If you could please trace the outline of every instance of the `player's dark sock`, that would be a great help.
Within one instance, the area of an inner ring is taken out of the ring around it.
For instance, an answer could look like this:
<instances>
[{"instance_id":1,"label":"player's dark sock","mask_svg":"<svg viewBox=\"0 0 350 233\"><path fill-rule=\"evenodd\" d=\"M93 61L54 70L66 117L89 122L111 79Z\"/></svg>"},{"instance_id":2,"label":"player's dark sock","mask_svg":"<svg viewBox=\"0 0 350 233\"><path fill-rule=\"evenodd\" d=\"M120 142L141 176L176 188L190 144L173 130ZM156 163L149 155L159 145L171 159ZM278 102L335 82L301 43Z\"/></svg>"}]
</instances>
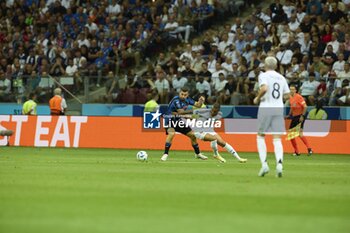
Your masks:
<instances>
[{"instance_id":1,"label":"player's dark sock","mask_svg":"<svg viewBox=\"0 0 350 233\"><path fill-rule=\"evenodd\" d=\"M171 143L166 142L165 145L165 147L164 154L168 154L169 152L170 146L171 148Z\"/></svg>"},{"instance_id":2,"label":"player's dark sock","mask_svg":"<svg viewBox=\"0 0 350 233\"><path fill-rule=\"evenodd\" d=\"M198 144L194 144L196 145L192 145L193 148L195 152L195 154L200 154L200 150Z\"/></svg>"}]
</instances>

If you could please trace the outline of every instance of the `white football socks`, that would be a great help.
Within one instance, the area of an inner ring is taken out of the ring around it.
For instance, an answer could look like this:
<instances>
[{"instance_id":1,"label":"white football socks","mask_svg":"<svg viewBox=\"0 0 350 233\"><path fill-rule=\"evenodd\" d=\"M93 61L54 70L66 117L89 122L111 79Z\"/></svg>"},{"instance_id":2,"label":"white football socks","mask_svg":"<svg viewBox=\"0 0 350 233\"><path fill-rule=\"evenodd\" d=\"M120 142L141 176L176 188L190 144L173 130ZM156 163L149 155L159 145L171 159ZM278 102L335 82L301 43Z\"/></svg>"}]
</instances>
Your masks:
<instances>
[{"instance_id":1,"label":"white football socks","mask_svg":"<svg viewBox=\"0 0 350 233\"><path fill-rule=\"evenodd\" d=\"M283 162L283 146L281 140L281 138L274 138L273 141L275 156L277 165L278 164Z\"/></svg>"},{"instance_id":2,"label":"white football socks","mask_svg":"<svg viewBox=\"0 0 350 233\"><path fill-rule=\"evenodd\" d=\"M220 153L218 153L217 140L213 141L211 141L211 147L213 151L215 156L216 156Z\"/></svg>"},{"instance_id":3,"label":"white football socks","mask_svg":"<svg viewBox=\"0 0 350 233\"><path fill-rule=\"evenodd\" d=\"M227 151L233 155L236 159L240 159L239 155L238 154L230 144L226 143L226 145L224 147Z\"/></svg>"},{"instance_id":4,"label":"white football socks","mask_svg":"<svg viewBox=\"0 0 350 233\"><path fill-rule=\"evenodd\" d=\"M257 146L260 160L262 164L262 166L267 166L267 151L266 147L265 138L264 136L259 136L258 134L257 139Z\"/></svg>"}]
</instances>

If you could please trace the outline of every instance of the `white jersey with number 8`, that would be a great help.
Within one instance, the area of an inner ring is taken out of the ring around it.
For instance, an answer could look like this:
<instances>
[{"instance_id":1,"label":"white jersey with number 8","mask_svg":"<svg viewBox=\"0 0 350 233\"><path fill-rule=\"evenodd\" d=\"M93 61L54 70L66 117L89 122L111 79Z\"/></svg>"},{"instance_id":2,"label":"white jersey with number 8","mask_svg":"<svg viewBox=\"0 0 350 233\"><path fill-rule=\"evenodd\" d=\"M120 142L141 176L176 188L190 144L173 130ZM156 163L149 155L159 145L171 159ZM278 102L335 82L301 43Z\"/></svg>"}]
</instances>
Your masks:
<instances>
[{"instance_id":1,"label":"white jersey with number 8","mask_svg":"<svg viewBox=\"0 0 350 233\"><path fill-rule=\"evenodd\" d=\"M283 98L284 94L286 94L290 92L288 85L284 77L280 74L275 71L269 70L259 75L259 87L266 84L267 91L261 99L258 112L258 133L262 134L266 133L279 134L283 134L285 131L284 120L283 116L284 112L284 107Z\"/></svg>"},{"instance_id":2,"label":"white jersey with number 8","mask_svg":"<svg viewBox=\"0 0 350 233\"><path fill-rule=\"evenodd\" d=\"M275 71L269 70L259 75L259 87L263 85L266 85L267 89L267 91L263 97L261 99L259 107L283 108L284 107L283 98L284 94L286 94L290 92L286 79L280 74Z\"/></svg>"}]
</instances>

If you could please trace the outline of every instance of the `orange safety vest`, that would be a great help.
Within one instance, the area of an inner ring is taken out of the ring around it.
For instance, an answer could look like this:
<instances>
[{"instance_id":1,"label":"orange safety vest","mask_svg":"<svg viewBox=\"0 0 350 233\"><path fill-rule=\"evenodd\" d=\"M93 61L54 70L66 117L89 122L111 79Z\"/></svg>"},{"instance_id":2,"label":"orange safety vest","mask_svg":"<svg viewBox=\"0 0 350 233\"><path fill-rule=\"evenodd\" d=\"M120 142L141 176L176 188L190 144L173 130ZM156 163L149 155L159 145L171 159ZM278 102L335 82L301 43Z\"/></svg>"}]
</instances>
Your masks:
<instances>
[{"instance_id":1,"label":"orange safety vest","mask_svg":"<svg viewBox=\"0 0 350 233\"><path fill-rule=\"evenodd\" d=\"M61 108L62 97L57 95L56 95L50 99L49 104L51 112L51 115L61 115L62 113L62 106Z\"/></svg>"}]
</instances>

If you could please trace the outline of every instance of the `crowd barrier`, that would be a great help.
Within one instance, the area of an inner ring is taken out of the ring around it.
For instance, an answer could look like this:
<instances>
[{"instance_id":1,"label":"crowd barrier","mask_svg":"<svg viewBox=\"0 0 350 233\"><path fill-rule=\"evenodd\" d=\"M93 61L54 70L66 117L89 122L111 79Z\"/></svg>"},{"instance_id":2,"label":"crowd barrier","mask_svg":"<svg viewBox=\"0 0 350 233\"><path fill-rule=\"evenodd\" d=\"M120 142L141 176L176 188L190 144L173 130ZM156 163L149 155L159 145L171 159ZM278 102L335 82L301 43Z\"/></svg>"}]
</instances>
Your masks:
<instances>
[{"instance_id":1,"label":"crowd barrier","mask_svg":"<svg viewBox=\"0 0 350 233\"><path fill-rule=\"evenodd\" d=\"M109 117L87 116L36 116L14 115L0 115L0 130L9 129L14 131L14 135L10 137L10 146L56 147L93 148L138 149L146 150L155 149L163 149L166 136L164 129L156 130L143 129L143 117ZM307 134L309 142L316 153L350 154L350 146L348 145L350 134L348 130L350 126L350 121L345 121L334 120L330 121L309 121L318 124L325 125L320 132L309 132L312 134ZM251 127L256 125L256 119L246 119L245 123L234 121L238 119L224 119L223 124L222 137L239 151L250 152L256 152L256 135L253 128L235 128L236 125L248 125ZM182 135L176 135L171 150L192 150L190 142L188 138ZM293 152L290 143L283 138L284 150L289 153ZM210 151L210 143L206 142L199 142L201 149L205 151ZM7 137L0 137L0 145L7 145ZM272 143L269 139L267 146L269 152L273 151ZM309 124L308 120L305 125Z\"/></svg>"}]
</instances>

